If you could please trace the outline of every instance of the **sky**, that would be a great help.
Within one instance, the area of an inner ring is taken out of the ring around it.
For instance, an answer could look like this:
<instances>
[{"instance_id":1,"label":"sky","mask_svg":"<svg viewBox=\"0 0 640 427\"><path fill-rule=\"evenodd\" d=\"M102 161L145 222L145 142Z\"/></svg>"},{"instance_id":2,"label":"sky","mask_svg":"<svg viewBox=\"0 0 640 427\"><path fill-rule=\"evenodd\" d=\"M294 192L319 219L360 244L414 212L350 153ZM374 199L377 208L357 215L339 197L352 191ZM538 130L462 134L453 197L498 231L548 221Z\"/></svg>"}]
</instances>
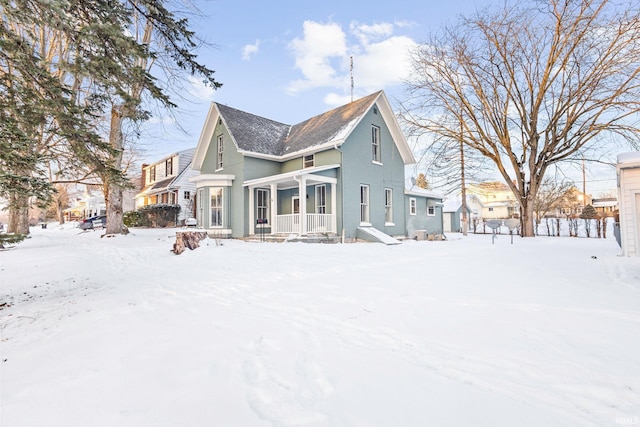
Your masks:
<instances>
[{"instance_id":1,"label":"sky","mask_svg":"<svg viewBox=\"0 0 640 427\"><path fill-rule=\"evenodd\" d=\"M154 118L148 124L142 138L143 161L154 161L174 152L196 146L211 100L254 114L289 124L294 124L349 102L352 96L351 79L352 73L354 100L383 89L394 107L402 98L405 87L403 81L410 71L406 52L411 47L428 39L430 33L436 32L443 26L454 22L462 15L468 15L496 2L491 0L453 0L434 3L411 0L396 0L392 4L377 1L367 3L336 1L310 2L284 1L275 6L271 2L238 0L195 0L195 4L204 16L191 18L191 28L208 43L197 50L199 61L215 71L216 79L224 85L217 90L206 87L196 79L190 80L182 99L176 99L179 109L176 119L181 131L170 118ZM588 193L615 188L615 170L610 166L590 165L587 171ZM576 180L582 180L581 169L567 166L561 172ZM353 73L349 70L353 57Z\"/></svg>"}]
</instances>

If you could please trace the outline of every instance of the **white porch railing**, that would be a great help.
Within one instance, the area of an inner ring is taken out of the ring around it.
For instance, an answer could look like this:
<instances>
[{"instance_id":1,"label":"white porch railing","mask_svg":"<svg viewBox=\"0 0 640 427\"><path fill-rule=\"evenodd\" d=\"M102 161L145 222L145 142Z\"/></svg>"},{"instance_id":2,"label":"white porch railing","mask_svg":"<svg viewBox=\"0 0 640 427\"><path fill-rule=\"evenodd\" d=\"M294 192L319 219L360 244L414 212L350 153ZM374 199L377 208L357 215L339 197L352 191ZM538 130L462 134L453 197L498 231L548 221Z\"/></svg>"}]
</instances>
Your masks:
<instances>
[{"instance_id":1,"label":"white porch railing","mask_svg":"<svg viewBox=\"0 0 640 427\"><path fill-rule=\"evenodd\" d=\"M285 234L331 233L335 233L334 224L335 223L333 214L306 214L306 231L303 233L301 231L301 214L285 214L283 215L277 215L276 220L274 233Z\"/></svg>"}]
</instances>

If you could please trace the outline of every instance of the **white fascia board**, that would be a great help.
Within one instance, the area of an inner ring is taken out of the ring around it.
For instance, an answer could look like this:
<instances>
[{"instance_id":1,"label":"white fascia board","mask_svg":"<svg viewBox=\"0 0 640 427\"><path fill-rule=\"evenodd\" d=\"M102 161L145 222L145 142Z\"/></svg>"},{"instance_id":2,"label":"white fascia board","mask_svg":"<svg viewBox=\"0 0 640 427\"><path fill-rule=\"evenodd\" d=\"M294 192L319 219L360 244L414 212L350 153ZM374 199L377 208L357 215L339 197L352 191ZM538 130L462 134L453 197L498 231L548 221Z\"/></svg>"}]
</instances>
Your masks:
<instances>
[{"instance_id":1,"label":"white fascia board","mask_svg":"<svg viewBox=\"0 0 640 427\"><path fill-rule=\"evenodd\" d=\"M343 144L345 140L343 139L339 139L311 147L284 155L280 156L253 152L244 150L238 150L239 153L246 157L249 157L267 160L282 162L310 154L314 154L318 152L333 148L337 148Z\"/></svg>"},{"instance_id":2,"label":"white fascia board","mask_svg":"<svg viewBox=\"0 0 640 427\"><path fill-rule=\"evenodd\" d=\"M191 168L200 171L210 144L216 125L220 116L219 112L216 107L214 102L211 103L203 128L201 132L193 159Z\"/></svg>"},{"instance_id":3,"label":"white fascia board","mask_svg":"<svg viewBox=\"0 0 640 427\"><path fill-rule=\"evenodd\" d=\"M426 191L410 190L412 189L405 189L404 192L406 195L413 196L423 197L436 199L445 200L446 197L443 194Z\"/></svg>"},{"instance_id":4,"label":"white fascia board","mask_svg":"<svg viewBox=\"0 0 640 427\"><path fill-rule=\"evenodd\" d=\"M405 165L415 164L416 160L410 147L402 131L385 94L382 92L380 96L376 100L379 104L381 114L387 125L394 141L401 155Z\"/></svg>"},{"instance_id":5,"label":"white fascia board","mask_svg":"<svg viewBox=\"0 0 640 427\"><path fill-rule=\"evenodd\" d=\"M303 169L289 172L245 181L242 186L251 187L274 183L285 182L290 181L297 177L308 175L312 175L316 173L340 167L339 163ZM328 183L337 183L337 179L329 177L314 177L314 179L321 180Z\"/></svg>"},{"instance_id":6,"label":"white fascia board","mask_svg":"<svg viewBox=\"0 0 640 427\"><path fill-rule=\"evenodd\" d=\"M195 183L197 188L208 187L226 187L231 186L235 179L235 175L231 174L201 174L189 178L189 181Z\"/></svg>"}]
</instances>

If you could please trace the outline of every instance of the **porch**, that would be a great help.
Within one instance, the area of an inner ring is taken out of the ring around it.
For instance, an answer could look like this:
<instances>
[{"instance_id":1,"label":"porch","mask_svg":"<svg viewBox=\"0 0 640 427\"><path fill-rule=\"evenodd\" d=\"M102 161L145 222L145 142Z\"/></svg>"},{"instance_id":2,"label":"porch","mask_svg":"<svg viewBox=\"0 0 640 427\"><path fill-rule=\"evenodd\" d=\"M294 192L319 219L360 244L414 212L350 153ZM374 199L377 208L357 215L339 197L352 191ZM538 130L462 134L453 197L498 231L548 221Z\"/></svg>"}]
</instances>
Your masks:
<instances>
[{"instance_id":1,"label":"porch","mask_svg":"<svg viewBox=\"0 0 640 427\"><path fill-rule=\"evenodd\" d=\"M325 214L307 213L303 222L300 213L293 214L282 214L276 215L276 219L274 224L272 224L272 234L298 234L302 235L315 234L323 234L336 233L335 227L336 219L334 214ZM304 229L302 225L304 223Z\"/></svg>"},{"instance_id":2,"label":"porch","mask_svg":"<svg viewBox=\"0 0 640 427\"><path fill-rule=\"evenodd\" d=\"M336 214L337 198L336 188L337 178L318 174L339 167L339 165L328 165L319 167L313 167L291 172L248 181L243 184L249 189L249 209L250 235L286 235L309 236L320 235L325 236L337 234L337 218Z\"/></svg>"}]
</instances>

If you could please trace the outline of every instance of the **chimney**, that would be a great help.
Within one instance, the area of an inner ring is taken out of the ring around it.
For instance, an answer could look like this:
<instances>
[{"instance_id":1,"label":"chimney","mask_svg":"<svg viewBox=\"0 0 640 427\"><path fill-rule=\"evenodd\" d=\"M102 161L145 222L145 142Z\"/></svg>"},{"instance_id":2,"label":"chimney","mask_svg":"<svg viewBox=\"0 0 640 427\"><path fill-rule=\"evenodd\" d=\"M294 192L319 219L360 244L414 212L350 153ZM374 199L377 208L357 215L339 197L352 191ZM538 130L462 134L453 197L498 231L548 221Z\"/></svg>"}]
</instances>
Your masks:
<instances>
[{"instance_id":1,"label":"chimney","mask_svg":"<svg viewBox=\"0 0 640 427\"><path fill-rule=\"evenodd\" d=\"M146 185L146 168L150 165L142 163L142 167L141 182L141 186L143 189Z\"/></svg>"}]
</instances>

